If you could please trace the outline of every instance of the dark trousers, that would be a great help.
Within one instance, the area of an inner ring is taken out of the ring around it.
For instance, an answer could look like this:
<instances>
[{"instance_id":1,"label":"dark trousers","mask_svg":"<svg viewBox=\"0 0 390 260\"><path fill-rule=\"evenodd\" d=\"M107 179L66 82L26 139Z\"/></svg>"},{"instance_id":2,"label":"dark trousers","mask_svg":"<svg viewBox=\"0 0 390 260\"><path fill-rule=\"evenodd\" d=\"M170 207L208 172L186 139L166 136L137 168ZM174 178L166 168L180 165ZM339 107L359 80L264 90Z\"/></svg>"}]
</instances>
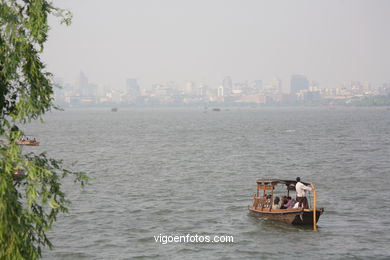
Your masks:
<instances>
[{"instance_id":1,"label":"dark trousers","mask_svg":"<svg viewBox=\"0 0 390 260\"><path fill-rule=\"evenodd\" d=\"M307 209L309 208L308 205L308 201L306 197L296 197L296 201L299 202L299 207L304 207L302 208Z\"/></svg>"}]
</instances>

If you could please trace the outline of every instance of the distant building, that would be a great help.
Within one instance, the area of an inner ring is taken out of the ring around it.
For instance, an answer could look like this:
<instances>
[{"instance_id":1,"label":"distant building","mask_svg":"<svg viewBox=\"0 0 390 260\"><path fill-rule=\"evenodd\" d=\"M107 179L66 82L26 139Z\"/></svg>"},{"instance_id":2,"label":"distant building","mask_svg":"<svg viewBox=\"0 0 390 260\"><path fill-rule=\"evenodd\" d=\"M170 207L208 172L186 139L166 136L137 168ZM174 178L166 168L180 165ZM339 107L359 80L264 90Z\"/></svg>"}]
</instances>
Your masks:
<instances>
[{"instance_id":1,"label":"distant building","mask_svg":"<svg viewBox=\"0 0 390 260\"><path fill-rule=\"evenodd\" d=\"M282 93L282 81L280 79L276 78L273 80L268 84L263 87L263 92L267 94L278 94Z\"/></svg>"},{"instance_id":2,"label":"distant building","mask_svg":"<svg viewBox=\"0 0 390 260\"><path fill-rule=\"evenodd\" d=\"M132 104L137 103L138 103L141 93L140 87L137 81L137 79L133 78L126 80L126 85L125 89L124 102Z\"/></svg>"},{"instance_id":3,"label":"distant building","mask_svg":"<svg viewBox=\"0 0 390 260\"><path fill-rule=\"evenodd\" d=\"M223 97L224 95L224 88L222 85L218 87L217 92L217 96L219 97Z\"/></svg>"},{"instance_id":4,"label":"distant building","mask_svg":"<svg viewBox=\"0 0 390 260\"><path fill-rule=\"evenodd\" d=\"M132 97L136 98L140 96L140 87L137 81L138 80L133 78L131 79L127 79L126 82L126 94L128 94Z\"/></svg>"},{"instance_id":5,"label":"distant building","mask_svg":"<svg viewBox=\"0 0 390 260\"><path fill-rule=\"evenodd\" d=\"M390 82L388 83L384 83L382 87L383 88L379 88L379 93L383 95L390 95Z\"/></svg>"},{"instance_id":6,"label":"distant building","mask_svg":"<svg viewBox=\"0 0 390 260\"><path fill-rule=\"evenodd\" d=\"M76 88L75 95L83 97L83 99L79 99L81 103L94 103L90 100L94 100L96 99L98 86L94 84L88 82L88 79L82 71L80 71L78 82L78 88Z\"/></svg>"},{"instance_id":7,"label":"distant building","mask_svg":"<svg viewBox=\"0 0 390 260\"><path fill-rule=\"evenodd\" d=\"M195 84L193 83L195 82L190 81L186 82L185 86L184 91L185 94L191 96L195 95L196 91L195 88Z\"/></svg>"},{"instance_id":8,"label":"distant building","mask_svg":"<svg viewBox=\"0 0 390 260\"><path fill-rule=\"evenodd\" d=\"M291 94L295 94L303 90L307 90L309 86L309 82L305 76L303 75L292 75L291 78L290 84Z\"/></svg>"},{"instance_id":9,"label":"distant building","mask_svg":"<svg viewBox=\"0 0 390 260\"><path fill-rule=\"evenodd\" d=\"M198 91L197 95L200 97L205 97L208 90L208 86L204 84L200 83L202 84L199 84L198 88L197 92Z\"/></svg>"},{"instance_id":10,"label":"distant building","mask_svg":"<svg viewBox=\"0 0 390 260\"><path fill-rule=\"evenodd\" d=\"M254 82L254 86L253 84L256 93L260 93L263 89L263 81L261 80L255 80Z\"/></svg>"},{"instance_id":11,"label":"distant building","mask_svg":"<svg viewBox=\"0 0 390 260\"><path fill-rule=\"evenodd\" d=\"M86 90L88 87L88 79L82 71L81 70L79 75L78 82L77 86L78 85L76 89L77 95L86 96Z\"/></svg>"},{"instance_id":12,"label":"distant building","mask_svg":"<svg viewBox=\"0 0 390 260\"><path fill-rule=\"evenodd\" d=\"M225 96L229 96L232 92L233 88L233 85L232 80L230 76L226 76L223 80L222 85L224 89L224 92Z\"/></svg>"},{"instance_id":13,"label":"distant building","mask_svg":"<svg viewBox=\"0 0 390 260\"><path fill-rule=\"evenodd\" d=\"M273 82L273 86L274 85L277 92L278 93L282 93L282 82L279 78L275 78Z\"/></svg>"}]
</instances>

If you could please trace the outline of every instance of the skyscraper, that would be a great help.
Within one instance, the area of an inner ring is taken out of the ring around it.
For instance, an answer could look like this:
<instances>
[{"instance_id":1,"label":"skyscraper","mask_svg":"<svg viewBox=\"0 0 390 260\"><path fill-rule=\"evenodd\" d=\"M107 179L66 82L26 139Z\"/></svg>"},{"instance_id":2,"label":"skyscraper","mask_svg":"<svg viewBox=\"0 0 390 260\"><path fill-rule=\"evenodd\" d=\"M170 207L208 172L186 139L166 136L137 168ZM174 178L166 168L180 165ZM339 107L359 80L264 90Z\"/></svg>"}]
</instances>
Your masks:
<instances>
[{"instance_id":1,"label":"skyscraper","mask_svg":"<svg viewBox=\"0 0 390 260\"><path fill-rule=\"evenodd\" d=\"M139 97L141 95L140 91L140 87L137 81L138 80L133 78L131 79L127 79L126 82L126 94L130 96L129 97L134 99L135 98Z\"/></svg>"},{"instance_id":2,"label":"skyscraper","mask_svg":"<svg viewBox=\"0 0 390 260\"><path fill-rule=\"evenodd\" d=\"M80 71L78 79L77 86L75 90L75 95L80 96L87 96L87 92L86 94L88 87L88 79L82 71Z\"/></svg>"},{"instance_id":3,"label":"skyscraper","mask_svg":"<svg viewBox=\"0 0 390 260\"><path fill-rule=\"evenodd\" d=\"M308 89L309 85L309 81L307 80L306 76L302 75L292 75L291 78L290 84L291 94L295 94L300 91Z\"/></svg>"},{"instance_id":4,"label":"skyscraper","mask_svg":"<svg viewBox=\"0 0 390 260\"><path fill-rule=\"evenodd\" d=\"M82 71L80 71L78 81L78 85L80 89L85 88L88 84L88 79Z\"/></svg>"},{"instance_id":5,"label":"skyscraper","mask_svg":"<svg viewBox=\"0 0 390 260\"><path fill-rule=\"evenodd\" d=\"M232 80L230 76L228 76L224 78L223 81L222 85L224 89L224 94L225 96L229 96L232 92L233 88L233 85Z\"/></svg>"},{"instance_id":6,"label":"skyscraper","mask_svg":"<svg viewBox=\"0 0 390 260\"><path fill-rule=\"evenodd\" d=\"M217 90L217 96L220 97L224 97L224 88L222 85L218 87Z\"/></svg>"},{"instance_id":7,"label":"skyscraper","mask_svg":"<svg viewBox=\"0 0 390 260\"><path fill-rule=\"evenodd\" d=\"M97 93L97 88L98 88L96 84L89 83L88 79L85 74L81 71L80 72L78 82L78 88L76 91L77 93L75 94L84 97L95 97Z\"/></svg>"}]
</instances>

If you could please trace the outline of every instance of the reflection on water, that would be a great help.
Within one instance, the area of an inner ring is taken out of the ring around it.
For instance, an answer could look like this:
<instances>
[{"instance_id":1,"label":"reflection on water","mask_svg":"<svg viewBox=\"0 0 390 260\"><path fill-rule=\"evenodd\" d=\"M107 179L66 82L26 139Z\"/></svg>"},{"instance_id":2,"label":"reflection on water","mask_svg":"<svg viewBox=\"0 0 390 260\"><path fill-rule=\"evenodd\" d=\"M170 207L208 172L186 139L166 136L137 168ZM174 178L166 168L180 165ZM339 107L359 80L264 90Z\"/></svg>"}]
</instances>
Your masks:
<instances>
[{"instance_id":1,"label":"reflection on water","mask_svg":"<svg viewBox=\"0 0 390 260\"><path fill-rule=\"evenodd\" d=\"M73 187L70 181L64 186L73 203L69 214L61 217L50 235L56 247L53 251L45 250L44 259L180 259L184 258L229 259L318 258L322 259L359 258L385 258L390 256L387 246L390 241L388 197L390 159L390 118L386 109L327 109L233 109L216 113L205 113L200 109L183 110L175 109L156 110L148 109L121 110L115 114L105 110L91 110L58 112L47 116L45 125L31 124L25 133L38 137L42 145L28 150L35 151L47 150L49 154L69 162L78 161L77 168L87 172L97 179L82 191ZM296 175L317 185L318 206L326 209L318 223L318 232L314 233L310 227L299 227L255 218L249 215L247 207L251 202L258 178L276 178L295 179ZM173 244L163 245L154 242L153 236L161 234L183 234L188 233L216 235L224 234L234 236L235 244Z\"/></svg>"}]
</instances>

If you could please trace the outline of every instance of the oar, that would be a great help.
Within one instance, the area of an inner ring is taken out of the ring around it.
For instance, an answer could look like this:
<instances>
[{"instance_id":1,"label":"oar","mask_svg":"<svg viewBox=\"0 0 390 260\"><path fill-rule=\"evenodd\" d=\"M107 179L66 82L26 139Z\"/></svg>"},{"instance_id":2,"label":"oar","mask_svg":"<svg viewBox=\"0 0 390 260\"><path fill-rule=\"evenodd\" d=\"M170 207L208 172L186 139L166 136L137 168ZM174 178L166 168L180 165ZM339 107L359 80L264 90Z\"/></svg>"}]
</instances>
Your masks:
<instances>
[{"instance_id":1,"label":"oar","mask_svg":"<svg viewBox=\"0 0 390 260\"><path fill-rule=\"evenodd\" d=\"M314 184L311 183L312 188L313 192L313 227L315 233L317 231L316 220L316 191L314 187Z\"/></svg>"}]
</instances>

